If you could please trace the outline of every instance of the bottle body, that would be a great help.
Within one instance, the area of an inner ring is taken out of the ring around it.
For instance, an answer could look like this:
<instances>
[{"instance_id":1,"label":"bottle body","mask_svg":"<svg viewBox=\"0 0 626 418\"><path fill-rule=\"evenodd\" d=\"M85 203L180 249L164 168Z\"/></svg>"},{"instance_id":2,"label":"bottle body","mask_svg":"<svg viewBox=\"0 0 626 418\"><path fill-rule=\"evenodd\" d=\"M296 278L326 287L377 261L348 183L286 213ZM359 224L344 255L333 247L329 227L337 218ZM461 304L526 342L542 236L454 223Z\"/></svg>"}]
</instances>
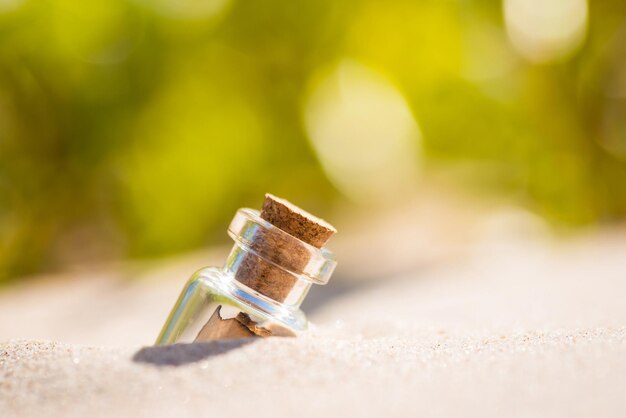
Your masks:
<instances>
[{"instance_id":1,"label":"bottle body","mask_svg":"<svg viewBox=\"0 0 626 418\"><path fill-rule=\"evenodd\" d=\"M307 329L307 319L300 309L279 304L233 280L233 275L228 270L214 267L208 267L198 271L188 280L170 314L155 344L162 345L261 336L294 336Z\"/></svg>"}]
</instances>

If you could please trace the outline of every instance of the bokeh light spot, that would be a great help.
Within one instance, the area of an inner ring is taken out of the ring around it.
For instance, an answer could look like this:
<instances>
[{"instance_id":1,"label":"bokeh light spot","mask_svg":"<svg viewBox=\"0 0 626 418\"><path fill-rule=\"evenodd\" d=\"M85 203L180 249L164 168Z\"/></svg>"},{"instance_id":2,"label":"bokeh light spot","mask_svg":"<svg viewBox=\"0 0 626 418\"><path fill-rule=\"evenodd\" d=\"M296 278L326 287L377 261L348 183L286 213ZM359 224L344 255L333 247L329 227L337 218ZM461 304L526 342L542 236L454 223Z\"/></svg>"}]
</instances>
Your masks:
<instances>
[{"instance_id":1,"label":"bokeh light spot","mask_svg":"<svg viewBox=\"0 0 626 418\"><path fill-rule=\"evenodd\" d=\"M0 0L0 13L3 13L12 11L18 9L24 2L24 0Z\"/></svg>"},{"instance_id":2,"label":"bokeh light spot","mask_svg":"<svg viewBox=\"0 0 626 418\"><path fill-rule=\"evenodd\" d=\"M356 200L370 200L393 199L411 191L415 183L417 167L418 145L420 134L418 127L405 100L398 90L387 80L366 67L351 61L344 61L333 72L316 85L305 106L305 118L308 134L322 165L329 177L342 192Z\"/></svg>"},{"instance_id":3,"label":"bokeh light spot","mask_svg":"<svg viewBox=\"0 0 626 418\"><path fill-rule=\"evenodd\" d=\"M519 53L529 60L536 63L544 63L560 59L569 56L577 50L585 39L587 30L588 8L586 0L504 0L504 12L507 30L510 41Z\"/></svg>"}]
</instances>

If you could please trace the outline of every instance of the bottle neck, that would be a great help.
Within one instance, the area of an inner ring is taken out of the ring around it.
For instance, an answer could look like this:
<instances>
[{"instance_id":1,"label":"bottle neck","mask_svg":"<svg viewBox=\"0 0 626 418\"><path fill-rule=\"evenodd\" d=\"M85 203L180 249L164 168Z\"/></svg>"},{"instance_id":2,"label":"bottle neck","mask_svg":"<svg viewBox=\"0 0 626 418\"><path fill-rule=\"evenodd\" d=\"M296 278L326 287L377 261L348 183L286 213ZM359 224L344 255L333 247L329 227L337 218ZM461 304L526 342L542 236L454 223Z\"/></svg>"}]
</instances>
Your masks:
<instances>
[{"instance_id":1,"label":"bottle neck","mask_svg":"<svg viewBox=\"0 0 626 418\"><path fill-rule=\"evenodd\" d=\"M277 264L260 257L248 248L236 243L233 247L224 265L224 270L231 281L240 288L247 289L289 309L298 309L307 295L312 283L307 277L301 274L296 274ZM255 280L249 280L250 274L262 276L260 278L255 275ZM271 276L271 280L262 280L267 278ZM279 293L274 290L280 288Z\"/></svg>"},{"instance_id":2,"label":"bottle neck","mask_svg":"<svg viewBox=\"0 0 626 418\"><path fill-rule=\"evenodd\" d=\"M224 269L240 289L248 289L268 299L273 303L291 309L299 307L313 283L324 284L328 281L336 265L334 258L331 252L323 248L317 248L293 236L261 218L258 211L250 209L239 209L229 227L228 232L235 244L226 262Z\"/></svg>"}]
</instances>

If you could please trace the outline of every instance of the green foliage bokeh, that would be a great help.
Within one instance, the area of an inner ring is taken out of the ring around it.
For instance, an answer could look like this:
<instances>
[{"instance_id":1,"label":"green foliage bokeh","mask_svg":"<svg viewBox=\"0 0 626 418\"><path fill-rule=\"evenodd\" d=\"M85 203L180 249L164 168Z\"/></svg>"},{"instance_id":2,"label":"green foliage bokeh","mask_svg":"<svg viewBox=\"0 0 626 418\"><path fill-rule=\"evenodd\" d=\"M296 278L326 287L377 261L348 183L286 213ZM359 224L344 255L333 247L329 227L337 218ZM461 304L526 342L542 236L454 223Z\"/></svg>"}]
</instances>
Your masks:
<instances>
[{"instance_id":1,"label":"green foliage bokeh","mask_svg":"<svg viewBox=\"0 0 626 418\"><path fill-rule=\"evenodd\" d=\"M0 280L62 264L65 244L115 256L156 256L199 247L215 239L238 206L259 204L259 195L266 191L283 192L313 210L324 210L338 193L326 178L307 139L301 116L302 98L315 71L348 56L386 75L403 92L422 130L423 155L434 165L464 165L478 182L491 189L513 191L522 203L560 224L578 225L623 218L626 214L626 108L624 96L605 94L610 85L625 75L626 5L616 0L589 4L589 32L583 46L571 57L543 66L524 61L507 43L500 1L308 1L296 2L219 0L210 2L118 0L90 3L71 0L12 0L0 4Z\"/></svg>"}]
</instances>

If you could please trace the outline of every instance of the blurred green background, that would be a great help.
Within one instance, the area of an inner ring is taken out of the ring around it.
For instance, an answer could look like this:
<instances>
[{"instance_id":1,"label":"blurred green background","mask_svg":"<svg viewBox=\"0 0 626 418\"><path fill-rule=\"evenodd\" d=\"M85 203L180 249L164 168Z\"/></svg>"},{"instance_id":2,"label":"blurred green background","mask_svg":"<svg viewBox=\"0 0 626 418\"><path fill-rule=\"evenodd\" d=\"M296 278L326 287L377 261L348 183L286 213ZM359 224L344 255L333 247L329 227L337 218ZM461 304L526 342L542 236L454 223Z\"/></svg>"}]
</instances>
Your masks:
<instances>
[{"instance_id":1,"label":"blurred green background","mask_svg":"<svg viewBox=\"0 0 626 418\"><path fill-rule=\"evenodd\" d=\"M360 1L114 0L87 2L68 0L0 0L0 281L87 260L113 260L174 254L225 239L225 226L238 206L259 206L264 192L279 194L323 216L338 202L350 202L352 208L371 208L381 194L393 200L408 199L433 172L448 171L451 183L481 195L485 190L537 212L559 226L570 227L617 221L626 217L626 3L622 0L504 0Z\"/></svg>"}]
</instances>

